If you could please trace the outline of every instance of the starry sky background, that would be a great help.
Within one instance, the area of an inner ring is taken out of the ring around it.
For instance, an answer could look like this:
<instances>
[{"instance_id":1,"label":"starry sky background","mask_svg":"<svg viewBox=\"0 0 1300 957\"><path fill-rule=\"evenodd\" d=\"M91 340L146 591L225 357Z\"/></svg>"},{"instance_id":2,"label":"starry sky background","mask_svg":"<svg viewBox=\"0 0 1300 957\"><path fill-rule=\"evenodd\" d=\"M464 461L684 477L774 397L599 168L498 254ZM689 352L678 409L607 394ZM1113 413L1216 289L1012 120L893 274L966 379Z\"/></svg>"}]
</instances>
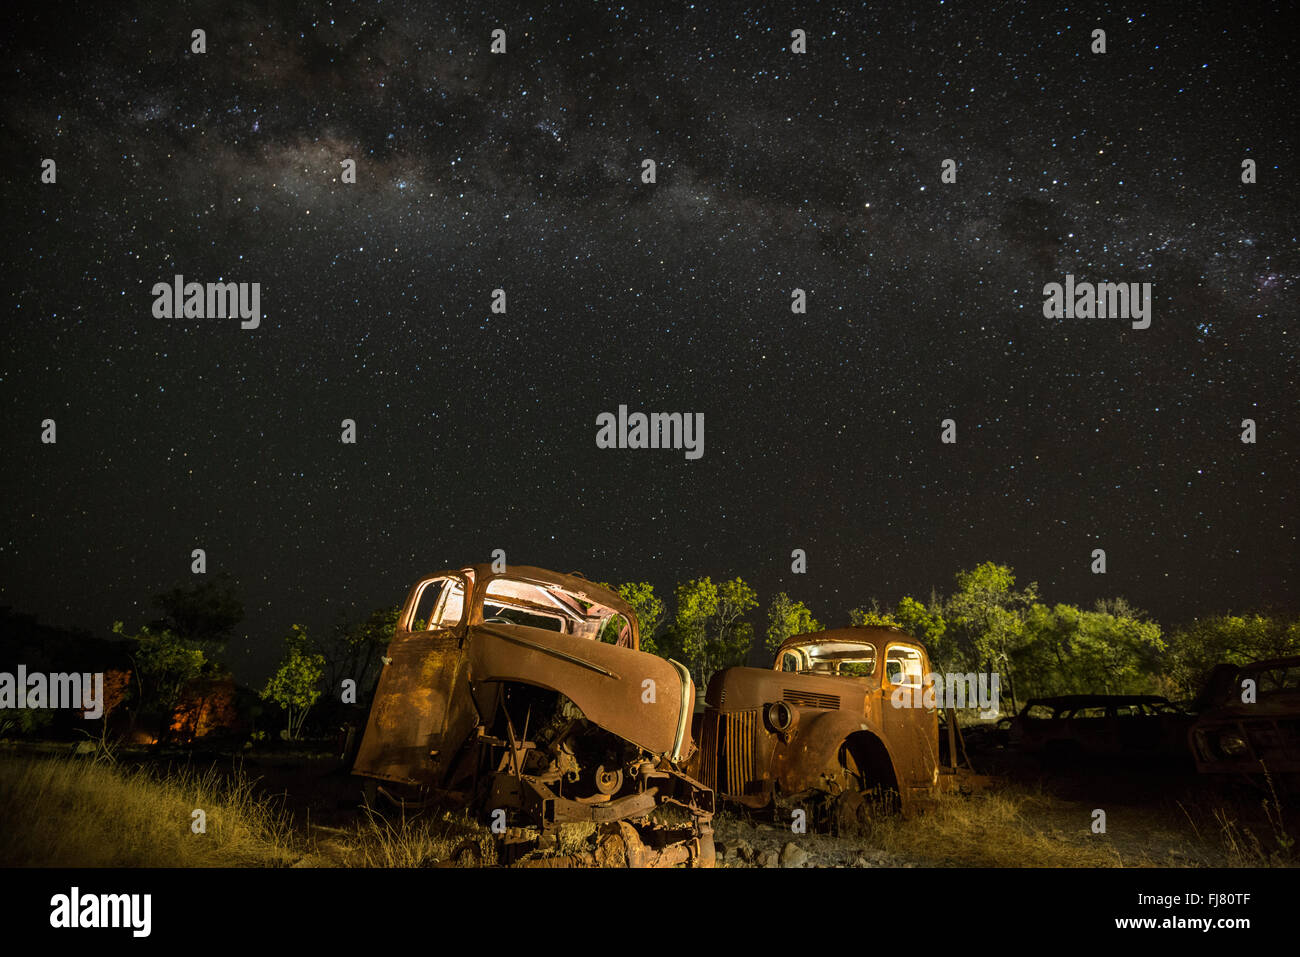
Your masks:
<instances>
[{"instance_id":1,"label":"starry sky background","mask_svg":"<svg viewBox=\"0 0 1300 957\"><path fill-rule=\"evenodd\" d=\"M289 3L199 3L156 8L8 6L2 35L2 253L9 296L0 330L0 604L97 632L150 619L149 596L188 580L191 548L207 549L209 573L233 573L249 613L230 657L241 679L265 674L291 621L318 629L400 599L419 575L506 552L509 560L615 581L745 576L766 600L783 588L835 625L857 604L949 589L954 571L990 559L1009 564L1053 602L1122 595L1168 624L1222 609L1296 608L1298 466L1295 62L1284 5L933 3L792 5L324 4L312 15ZM1082 281L1154 282L1153 324L1042 318L1042 286L1069 273ZM597 450L595 417L623 403L635 410L705 412L705 453ZM188 280L261 282L263 325L243 332L237 319L154 319L151 286L179 272ZM356 186L339 182L342 158L359 160ZM1258 445L1239 442L1241 419L1258 421ZM791 549L807 549L808 574L790 574ZM488 54L494 27L507 30L508 54ZM45 156L58 161L57 185L38 182ZM790 313L793 287L808 290L807 315ZM1089 53L1092 28L1107 30L1108 53ZM358 421L358 444L340 444L342 419ZM957 446L938 441L945 417L958 422ZM808 54L789 52L794 27L808 31ZM658 162L658 184L640 183L641 159ZM1088 571L1095 547L1107 550L1108 575ZM194 27L207 30L207 54L188 52ZM39 442L45 417L57 420L58 445ZM1239 182L1245 157L1258 161L1258 184ZM940 183L942 159L958 161L957 184ZM489 312L495 287L507 289L507 315Z\"/></svg>"}]
</instances>

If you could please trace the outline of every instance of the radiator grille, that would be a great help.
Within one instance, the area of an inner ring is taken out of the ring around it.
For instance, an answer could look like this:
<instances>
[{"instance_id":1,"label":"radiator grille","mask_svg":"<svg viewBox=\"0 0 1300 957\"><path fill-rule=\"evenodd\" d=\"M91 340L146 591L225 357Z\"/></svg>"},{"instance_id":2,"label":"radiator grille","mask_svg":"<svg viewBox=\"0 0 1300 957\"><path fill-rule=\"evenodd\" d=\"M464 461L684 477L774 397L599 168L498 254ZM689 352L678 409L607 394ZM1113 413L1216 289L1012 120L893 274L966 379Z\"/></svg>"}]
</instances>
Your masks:
<instances>
[{"instance_id":1,"label":"radiator grille","mask_svg":"<svg viewBox=\"0 0 1300 957\"><path fill-rule=\"evenodd\" d=\"M701 770L703 782L720 794L744 795L756 777L755 736L758 725L758 711L723 713L714 711L708 714L704 723L701 746L702 753Z\"/></svg>"},{"instance_id":2,"label":"radiator grille","mask_svg":"<svg viewBox=\"0 0 1300 957\"><path fill-rule=\"evenodd\" d=\"M719 783L719 790L725 794L741 795L745 793L750 782L756 776L754 766L754 740L757 718L757 711L745 711L725 714L725 724L719 729L722 733L721 749L725 756L725 773Z\"/></svg>"},{"instance_id":3,"label":"radiator grille","mask_svg":"<svg viewBox=\"0 0 1300 957\"><path fill-rule=\"evenodd\" d=\"M839 696L791 689L783 689L783 701L798 706L834 710L838 710L841 702Z\"/></svg>"},{"instance_id":4,"label":"radiator grille","mask_svg":"<svg viewBox=\"0 0 1300 957\"><path fill-rule=\"evenodd\" d=\"M701 752L700 781L706 786L717 791L717 769L719 716L717 711L705 711L702 727L702 732L700 746Z\"/></svg>"}]
</instances>

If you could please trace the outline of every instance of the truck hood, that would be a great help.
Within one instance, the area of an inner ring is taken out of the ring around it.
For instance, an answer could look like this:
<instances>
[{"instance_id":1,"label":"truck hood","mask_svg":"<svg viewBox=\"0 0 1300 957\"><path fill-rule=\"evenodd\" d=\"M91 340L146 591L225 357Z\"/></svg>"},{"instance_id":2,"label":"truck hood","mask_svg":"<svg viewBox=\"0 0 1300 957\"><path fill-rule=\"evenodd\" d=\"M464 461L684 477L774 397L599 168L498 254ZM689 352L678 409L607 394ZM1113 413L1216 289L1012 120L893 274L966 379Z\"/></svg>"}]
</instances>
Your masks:
<instances>
[{"instance_id":1,"label":"truck hood","mask_svg":"<svg viewBox=\"0 0 1300 957\"><path fill-rule=\"evenodd\" d=\"M684 666L645 652L528 626L492 623L469 627L466 642L471 682L510 681L546 688L569 697L589 721L650 752L678 763L689 751L689 721L693 711L694 687Z\"/></svg>"}]
</instances>

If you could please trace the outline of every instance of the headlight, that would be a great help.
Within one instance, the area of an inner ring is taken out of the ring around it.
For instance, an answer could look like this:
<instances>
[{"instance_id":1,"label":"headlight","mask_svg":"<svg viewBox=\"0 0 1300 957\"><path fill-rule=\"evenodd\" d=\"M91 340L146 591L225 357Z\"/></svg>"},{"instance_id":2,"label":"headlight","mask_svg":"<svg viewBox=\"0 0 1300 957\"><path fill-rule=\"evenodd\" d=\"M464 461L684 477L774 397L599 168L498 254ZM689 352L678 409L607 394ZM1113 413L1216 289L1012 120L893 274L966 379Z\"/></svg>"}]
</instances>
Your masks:
<instances>
[{"instance_id":1,"label":"headlight","mask_svg":"<svg viewBox=\"0 0 1300 957\"><path fill-rule=\"evenodd\" d=\"M1219 733L1216 739L1216 746L1221 753L1228 757L1238 757L1248 752L1248 746L1244 737L1239 732L1228 730Z\"/></svg>"},{"instance_id":2,"label":"headlight","mask_svg":"<svg viewBox=\"0 0 1300 957\"><path fill-rule=\"evenodd\" d=\"M774 702L767 705L766 710L766 718L769 725L776 731L780 733L787 733L793 728L797 720L797 715L793 707L785 702Z\"/></svg>"}]
</instances>

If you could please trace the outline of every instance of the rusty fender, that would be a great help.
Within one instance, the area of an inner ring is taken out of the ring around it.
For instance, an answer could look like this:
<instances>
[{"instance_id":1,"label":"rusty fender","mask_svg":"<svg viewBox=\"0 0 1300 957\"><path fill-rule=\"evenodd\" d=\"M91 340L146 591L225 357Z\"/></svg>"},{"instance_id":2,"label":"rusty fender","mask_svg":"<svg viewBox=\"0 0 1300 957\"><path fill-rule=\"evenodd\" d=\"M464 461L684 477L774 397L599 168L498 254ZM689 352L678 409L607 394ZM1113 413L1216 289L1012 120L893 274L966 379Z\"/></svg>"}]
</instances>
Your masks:
<instances>
[{"instance_id":1,"label":"rusty fender","mask_svg":"<svg viewBox=\"0 0 1300 957\"><path fill-rule=\"evenodd\" d=\"M819 787L822 774L828 767L838 766L838 749L848 736L860 732L870 733L882 742L898 780L898 763L888 740L879 728L862 715L842 711L830 712L799 707L794 709L798 716L794 734L785 736L776 746L773 761L774 773L783 793L795 794Z\"/></svg>"}]
</instances>

